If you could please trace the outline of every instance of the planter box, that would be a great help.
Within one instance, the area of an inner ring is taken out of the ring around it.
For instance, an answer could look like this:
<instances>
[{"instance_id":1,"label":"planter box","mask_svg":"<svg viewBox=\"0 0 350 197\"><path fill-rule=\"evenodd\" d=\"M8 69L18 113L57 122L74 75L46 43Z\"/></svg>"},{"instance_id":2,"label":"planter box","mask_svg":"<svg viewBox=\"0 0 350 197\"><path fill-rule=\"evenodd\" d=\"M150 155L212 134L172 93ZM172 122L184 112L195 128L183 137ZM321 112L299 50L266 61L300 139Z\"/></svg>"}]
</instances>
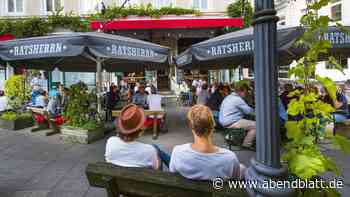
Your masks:
<instances>
[{"instance_id":1,"label":"planter box","mask_svg":"<svg viewBox=\"0 0 350 197\"><path fill-rule=\"evenodd\" d=\"M11 130L18 130L28 128L33 126L34 124L32 117L27 117L29 118L22 118L14 120L6 120L0 119L0 128Z\"/></svg>"},{"instance_id":2,"label":"planter box","mask_svg":"<svg viewBox=\"0 0 350 197\"><path fill-rule=\"evenodd\" d=\"M78 128L74 128L67 126L62 126L61 129L61 139L64 141L68 142L85 144L89 144L93 142L97 141L104 138L105 134L105 128L98 128L98 129L94 131L90 131Z\"/></svg>"}]
</instances>

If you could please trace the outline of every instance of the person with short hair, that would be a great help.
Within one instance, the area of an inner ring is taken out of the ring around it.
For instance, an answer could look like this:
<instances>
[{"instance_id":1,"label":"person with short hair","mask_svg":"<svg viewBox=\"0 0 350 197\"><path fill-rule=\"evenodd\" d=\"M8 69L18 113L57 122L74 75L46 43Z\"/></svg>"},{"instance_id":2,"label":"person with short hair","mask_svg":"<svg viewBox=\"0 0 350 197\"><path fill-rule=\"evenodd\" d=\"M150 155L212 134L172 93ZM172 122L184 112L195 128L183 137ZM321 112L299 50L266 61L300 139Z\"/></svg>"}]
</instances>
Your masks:
<instances>
[{"instance_id":1,"label":"person with short hair","mask_svg":"<svg viewBox=\"0 0 350 197\"><path fill-rule=\"evenodd\" d=\"M242 179L244 167L240 163L235 153L234 153L229 150L216 146L213 142L213 135L215 124L212 112L207 106L201 105L196 105L191 108L187 114L188 124L191 129L194 138L194 142L175 146L171 155L170 166L169 170L172 172L177 173L189 179L198 180L212 180L218 177L225 179L233 178Z\"/></svg>"},{"instance_id":2,"label":"person with short hair","mask_svg":"<svg viewBox=\"0 0 350 197\"><path fill-rule=\"evenodd\" d=\"M287 96L290 94L290 93L294 91L294 88L292 84L290 83L285 83L283 87L284 91L281 93L280 98L282 103L284 107L285 108L287 109L290 102L294 97Z\"/></svg>"},{"instance_id":3,"label":"person with short hair","mask_svg":"<svg viewBox=\"0 0 350 197\"><path fill-rule=\"evenodd\" d=\"M214 93L210 95L209 100L208 98L207 106L212 110L214 117L216 123L219 124L219 113L221 104L224 99L226 95L225 94L225 86L224 86L221 84L219 84L216 89Z\"/></svg>"},{"instance_id":4,"label":"person with short hair","mask_svg":"<svg viewBox=\"0 0 350 197\"><path fill-rule=\"evenodd\" d=\"M242 146L250 149L252 145L255 138L256 130L256 125L255 121L244 119L244 115L254 114L254 109L249 106L243 99L248 94L248 90L243 86L239 86L235 88L235 92L233 92L224 99L222 103L220 108L219 119L220 124L225 128L241 128L247 131L247 133L242 145Z\"/></svg>"},{"instance_id":5,"label":"person with short hair","mask_svg":"<svg viewBox=\"0 0 350 197\"><path fill-rule=\"evenodd\" d=\"M133 96L133 101L131 101L135 104L144 108L147 108L147 96L148 98L146 91L145 92L145 87L144 85L140 85L138 89L139 89L137 93L134 95Z\"/></svg>"},{"instance_id":6,"label":"person with short hair","mask_svg":"<svg viewBox=\"0 0 350 197\"><path fill-rule=\"evenodd\" d=\"M139 107L134 104L129 104L122 109L121 114L118 120L119 134L118 136L113 136L108 139L106 145L105 156L105 160L110 163L120 166L129 167L143 167L156 169L160 169L161 165L161 161L158 155L157 148L151 145L139 142L137 140L142 133L146 117L145 116L143 109Z\"/></svg>"}]
</instances>

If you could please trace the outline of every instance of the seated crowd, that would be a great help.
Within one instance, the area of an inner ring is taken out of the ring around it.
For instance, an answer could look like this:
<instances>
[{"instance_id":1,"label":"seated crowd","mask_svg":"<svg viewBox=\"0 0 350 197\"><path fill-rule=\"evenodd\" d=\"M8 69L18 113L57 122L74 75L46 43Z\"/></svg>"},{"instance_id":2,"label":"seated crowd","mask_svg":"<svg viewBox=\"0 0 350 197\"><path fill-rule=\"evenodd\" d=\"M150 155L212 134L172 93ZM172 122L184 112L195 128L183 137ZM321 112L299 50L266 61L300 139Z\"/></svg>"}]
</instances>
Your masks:
<instances>
[{"instance_id":1,"label":"seated crowd","mask_svg":"<svg viewBox=\"0 0 350 197\"><path fill-rule=\"evenodd\" d=\"M189 92L191 102L190 103L191 105L198 104L203 104L208 106L212 110L216 124L220 128L240 128L246 130L246 135L244 140L242 146L250 149L255 138L255 121L250 119L255 116L254 107L254 84L250 81L244 80L232 85L215 83L209 86L202 80L193 82ZM333 115L334 123L340 123L346 121L349 117L348 101L346 95L346 87L342 85L337 86L336 100L332 100L326 89L319 85L313 87L313 93L320 95L320 99L334 107L336 111ZM282 90L278 102L278 111L282 127L287 120L296 121L301 118L297 116L292 117L287 114L287 110L289 102L297 97L288 95L295 90L304 91L303 87L299 85L294 86L289 83L287 83L281 87Z\"/></svg>"},{"instance_id":2,"label":"seated crowd","mask_svg":"<svg viewBox=\"0 0 350 197\"><path fill-rule=\"evenodd\" d=\"M150 104L148 92L146 91L144 86L140 85L137 91L132 98L133 103L124 107L118 120L119 132L117 136L110 137L107 142L105 156L106 161L120 166L131 167L145 167L160 170L164 170L168 169L170 172L177 173L189 179L198 180L211 180L217 177L238 179L242 179L245 168L239 161L235 153L226 149L216 146L213 141L213 132L217 126L228 128L241 128L246 130L246 135L244 140L242 146L250 148L255 140L256 130L256 122L245 117L254 114L254 104L253 87L244 83L238 84L234 87L225 84L213 84L211 87L204 83L188 89L192 96L192 106L187 114L188 126L193 136L193 142L175 146L170 156L159 147L160 146L147 144L137 141L143 132L144 123L147 117L145 117L144 110ZM315 86L312 92L320 94L320 99L338 109L334 114L334 122L340 122L346 120L349 114L348 111L347 98L345 97L341 86L338 87L337 98L333 101L325 88ZM290 101L296 99L288 94L295 90L303 91L303 88L299 86L294 87L292 84L285 84L278 100L278 111L282 124L288 120L298 120L298 117L294 117L288 116L286 110ZM150 96L156 92L151 91Z\"/></svg>"},{"instance_id":3,"label":"seated crowd","mask_svg":"<svg viewBox=\"0 0 350 197\"><path fill-rule=\"evenodd\" d=\"M48 111L50 116L52 117L56 117L60 116L62 110L64 109L68 102L69 89L67 88L63 88L60 83L56 83L56 85L47 93L46 91L41 88L33 88L31 99L31 103L30 106L40 108L44 108Z\"/></svg>"},{"instance_id":4,"label":"seated crowd","mask_svg":"<svg viewBox=\"0 0 350 197\"><path fill-rule=\"evenodd\" d=\"M162 170L165 164L170 172L177 173L189 179L198 180L211 180L217 177L242 179L245 167L239 163L237 156L232 152L226 149L218 147L213 143L213 135L215 124L214 118L210 109L204 105L199 104L192 107L187 114L188 124L191 130L194 142L176 146L172 152L171 156L164 152L161 148L156 145L150 145L137 141L138 137L143 133L143 124L146 118L143 109L134 104L130 104L124 107L118 120L119 132L118 136L114 136L109 138L106 144L106 148L105 157L106 161L120 166L129 167L144 167Z\"/></svg>"},{"instance_id":5,"label":"seated crowd","mask_svg":"<svg viewBox=\"0 0 350 197\"><path fill-rule=\"evenodd\" d=\"M107 118L108 120L113 121L112 112L114 110L120 110L124 105L132 103L145 110L156 111L162 111L162 95L158 94L155 86L151 84L146 85L142 83L138 83L130 85L122 81L120 86L112 84L106 98ZM157 125L159 125L160 130L164 132L168 130L167 129L165 123L165 115L159 115L156 118L152 115L146 117L146 121L145 125L153 125L152 123L157 120Z\"/></svg>"}]
</instances>

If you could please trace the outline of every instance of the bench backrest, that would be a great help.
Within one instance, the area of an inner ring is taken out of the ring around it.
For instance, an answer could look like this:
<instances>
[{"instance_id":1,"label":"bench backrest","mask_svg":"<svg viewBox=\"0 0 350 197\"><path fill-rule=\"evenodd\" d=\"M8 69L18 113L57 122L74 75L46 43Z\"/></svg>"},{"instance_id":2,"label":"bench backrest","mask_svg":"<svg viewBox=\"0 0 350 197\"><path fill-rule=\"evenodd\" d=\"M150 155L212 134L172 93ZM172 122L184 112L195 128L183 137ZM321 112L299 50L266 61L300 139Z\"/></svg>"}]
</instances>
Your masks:
<instances>
[{"instance_id":1,"label":"bench backrest","mask_svg":"<svg viewBox=\"0 0 350 197\"><path fill-rule=\"evenodd\" d=\"M224 189L220 190L214 190L211 182L195 181L186 179L179 175L168 172L164 172L159 170L155 170L142 168L132 168L116 166L108 163L101 162L97 163L92 163L87 165L86 172L88 180L91 186L99 187L107 189L108 197L118 197L119 193L131 197L208 197L218 196L239 197L248 196L248 193L243 189L229 189L228 185L226 184Z\"/></svg>"}]
</instances>

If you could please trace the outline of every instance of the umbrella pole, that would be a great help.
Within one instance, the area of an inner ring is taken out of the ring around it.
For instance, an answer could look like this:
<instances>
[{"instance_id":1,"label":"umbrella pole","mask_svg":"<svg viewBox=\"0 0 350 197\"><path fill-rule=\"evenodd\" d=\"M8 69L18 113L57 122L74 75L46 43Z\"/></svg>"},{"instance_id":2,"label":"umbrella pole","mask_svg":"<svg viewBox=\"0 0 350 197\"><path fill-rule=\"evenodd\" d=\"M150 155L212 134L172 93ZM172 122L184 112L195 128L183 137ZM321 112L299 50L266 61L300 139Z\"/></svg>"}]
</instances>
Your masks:
<instances>
[{"instance_id":1,"label":"umbrella pole","mask_svg":"<svg viewBox=\"0 0 350 197\"><path fill-rule=\"evenodd\" d=\"M102 89L102 62L101 60L97 60L96 70L97 74L96 79L96 85L97 101L97 111L100 115L102 111L101 99Z\"/></svg>"}]
</instances>

